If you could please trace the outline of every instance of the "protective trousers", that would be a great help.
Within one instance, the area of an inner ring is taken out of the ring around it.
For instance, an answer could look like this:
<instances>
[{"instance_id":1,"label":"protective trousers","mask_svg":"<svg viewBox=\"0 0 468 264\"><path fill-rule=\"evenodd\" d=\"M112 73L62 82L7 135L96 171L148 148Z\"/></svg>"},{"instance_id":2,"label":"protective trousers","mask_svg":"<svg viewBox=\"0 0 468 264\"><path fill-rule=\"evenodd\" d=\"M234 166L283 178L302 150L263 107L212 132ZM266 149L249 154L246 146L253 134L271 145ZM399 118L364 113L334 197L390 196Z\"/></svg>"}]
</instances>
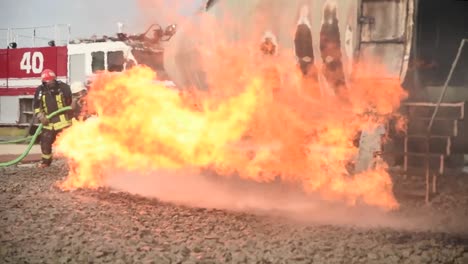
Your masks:
<instances>
[{"instance_id":1,"label":"protective trousers","mask_svg":"<svg viewBox=\"0 0 468 264\"><path fill-rule=\"evenodd\" d=\"M62 130L57 130L43 129L41 135L41 145L42 159L42 163L47 165L51 165L52 159L52 146L55 141L57 136Z\"/></svg>"}]
</instances>

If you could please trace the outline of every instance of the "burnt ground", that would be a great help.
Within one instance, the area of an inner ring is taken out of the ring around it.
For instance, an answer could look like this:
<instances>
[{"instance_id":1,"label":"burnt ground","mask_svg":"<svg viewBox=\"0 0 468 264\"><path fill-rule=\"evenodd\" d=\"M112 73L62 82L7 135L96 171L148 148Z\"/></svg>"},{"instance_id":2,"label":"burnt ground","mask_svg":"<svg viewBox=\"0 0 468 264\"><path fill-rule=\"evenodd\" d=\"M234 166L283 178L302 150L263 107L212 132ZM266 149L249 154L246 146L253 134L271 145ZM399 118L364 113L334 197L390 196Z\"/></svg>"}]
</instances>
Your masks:
<instances>
[{"instance_id":1,"label":"burnt ground","mask_svg":"<svg viewBox=\"0 0 468 264\"><path fill-rule=\"evenodd\" d=\"M181 206L120 192L114 192L106 189L66 192L54 187L54 183L67 173L65 166L59 164L43 170L27 167L0 169L0 263L253 263L468 263L468 234L466 226L468 221L468 177L458 177L447 180L441 191L429 207L424 207L421 200L402 203L402 209L393 214L420 214L434 220L426 229L401 229L393 227L338 226L299 222L277 216Z\"/></svg>"}]
</instances>

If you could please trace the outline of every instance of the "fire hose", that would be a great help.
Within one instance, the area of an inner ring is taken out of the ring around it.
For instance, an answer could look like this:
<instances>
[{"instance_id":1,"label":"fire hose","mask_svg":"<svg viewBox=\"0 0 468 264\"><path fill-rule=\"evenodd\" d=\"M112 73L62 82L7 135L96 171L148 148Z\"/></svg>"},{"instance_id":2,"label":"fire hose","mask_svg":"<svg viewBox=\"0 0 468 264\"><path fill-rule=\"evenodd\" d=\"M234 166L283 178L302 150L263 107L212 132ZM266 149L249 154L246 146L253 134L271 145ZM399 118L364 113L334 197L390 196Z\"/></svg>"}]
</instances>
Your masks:
<instances>
[{"instance_id":1,"label":"fire hose","mask_svg":"<svg viewBox=\"0 0 468 264\"><path fill-rule=\"evenodd\" d=\"M9 143L14 143L26 141L30 139L31 139L27 148L26 149L20 156L13 160L7 162L1 163L0 164L0 168L2 167L6 167L14 165L18 163L26 157L29 153L37 138L41 132L43 128L43 124L40 124L37 129L34 135L25 138L9 141L7 142ZM50 119L55 116L67 111L71 110L73 109L69 106L62 108L48 115L47 114L47 119ZM6 141L0 143L5 145Z\"/></svg>"},{"instance_id":2,"label":"fire hose","mask_svg":"<svg viewBox=\"0 0 468 264\"><path fill-rule=\"evenodd\" d=\"M29 121L29 126L27 130L27 135L23 138L11 140L0 141L0 145L3 144L13 144L22 142L30 140L32 137L31 133L30 133L32 128L34 125L35 118L32 118L30 122Z\"/></svg>"},{"instance_id":3,"label":"fire hose","mask_svg":"<svg viewBox=\"0 0 468 264\"><path fill-rule=\"evenodd\" d=\"M0 141L0 144L10 144L23 142L28 140L32 138L32 136L26 136L28 137L13 140L5 141Z\"/></svg>"}]
</instances>

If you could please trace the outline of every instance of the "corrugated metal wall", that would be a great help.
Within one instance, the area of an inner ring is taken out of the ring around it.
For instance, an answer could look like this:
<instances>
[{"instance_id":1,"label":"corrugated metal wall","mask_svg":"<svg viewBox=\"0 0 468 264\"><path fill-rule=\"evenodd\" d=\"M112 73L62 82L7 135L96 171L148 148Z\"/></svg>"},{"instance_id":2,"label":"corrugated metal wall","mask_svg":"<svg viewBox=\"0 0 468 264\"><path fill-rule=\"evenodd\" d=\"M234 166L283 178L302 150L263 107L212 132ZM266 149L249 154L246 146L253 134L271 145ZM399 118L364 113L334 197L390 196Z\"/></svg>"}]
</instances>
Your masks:
<instances>
[{"instance_id":1,"label":"corrugated metal wall","mask_svg":"<svg viewBox=\"0 0 468 264\"><path fill-rule=\"evenodd\" d=\"M182 25L181 29L171 41L165 51L165 68L169 74L179 86L194 85L202 89L206 88L204 73L198 60L197 52L195 48L198 44L207 47L216 44L215 34L210 35L207 31L213 31L220 30L228 41L254 41L259 42L266 31L271 31L277 36L279 45L279 52L287 52L294 57L294 35L301 12L306 7L309 12L307 16L310 23L316 64L320 62L320 33L323 16L323 10L326 3L334 1L320 0L305 0L295 1L273 0L221 0L205 13L194 17L186 26ZM338 1L337 15L342 44L347 40L348 48L342 45L343 61L345 66L350 65L356 43L358 1ZM348 77L350 67L345 67L345 72ZM216 24L209 20L214 18ZM206 36L200 39L196 36ZM344 35L348 29L348 35Z\"/></svg>"}]
</instances>

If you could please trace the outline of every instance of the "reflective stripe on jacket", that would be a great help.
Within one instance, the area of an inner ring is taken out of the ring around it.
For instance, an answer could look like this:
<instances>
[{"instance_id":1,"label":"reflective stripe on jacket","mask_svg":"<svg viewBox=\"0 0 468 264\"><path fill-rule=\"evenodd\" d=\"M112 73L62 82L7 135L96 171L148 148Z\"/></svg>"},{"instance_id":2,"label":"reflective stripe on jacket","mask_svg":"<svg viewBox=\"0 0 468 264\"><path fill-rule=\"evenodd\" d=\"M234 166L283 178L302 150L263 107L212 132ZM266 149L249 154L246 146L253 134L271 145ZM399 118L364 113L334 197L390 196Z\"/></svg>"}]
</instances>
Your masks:
<instances>
[{"instance_id":1,"label":"reflective stripe on jacket","mask_svg":"<svg viewBox=\"0 0 468 264\"><path fill-rule=\"evenodd\" d=\"M36 90L34 98L34 110L35 114L42 112L47 115L48 115L64 107L71 105L72 100L72 96L71 91L69 86L63 82L57 81L53 87L48 87L44 85L40 85ZM71 119L72 115L71 111L67 111L57 116L51 118L49 125L45 126L44 125L44 129L59 130L64 128L70 126L72 122Z\"/></svg>"}]
</instances>

